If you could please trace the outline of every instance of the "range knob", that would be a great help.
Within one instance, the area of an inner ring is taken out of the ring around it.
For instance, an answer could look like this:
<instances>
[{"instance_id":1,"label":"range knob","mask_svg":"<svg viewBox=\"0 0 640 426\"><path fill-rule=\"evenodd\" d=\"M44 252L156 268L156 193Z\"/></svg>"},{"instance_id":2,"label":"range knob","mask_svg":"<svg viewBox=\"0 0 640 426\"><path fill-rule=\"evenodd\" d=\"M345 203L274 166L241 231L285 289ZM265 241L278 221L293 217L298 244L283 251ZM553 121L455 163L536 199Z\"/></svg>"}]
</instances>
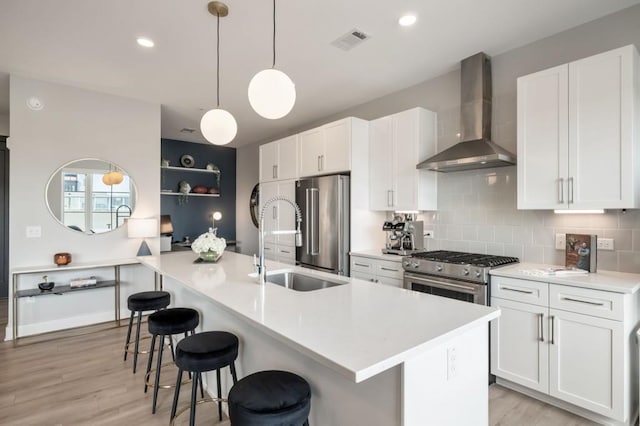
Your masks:
<instances>
[{"instance_id":1,"label":"range knob","mask_svg":"<svg viewBox=\"0 0 640 426\"><path fill-rule=\"evenodd\" d=\"M411 266L411 262L409 261L404 261L403 265L406 267L410 267Z\"/></svg>"},{"instance_id":2,"label":"range knob","mask_svg":"<svg viewBox=\"0 0 640 426\"><path fill-rule=\"evenodd\" d=\"M476 270L475 274L477 278L480 278L481 276L481 272L478 268L478 270Z\"/></svg>"},{"instance_id":3,"label":"range knob","mask_svg":"<svg viewBox=\"0 0 640 426\"><path fill-rule=\"evenodd\" d=\"M417 268L419 267L419 263L417 262L413 262L412 265L413 268Z\"/></svg>"},{"instance_id":4,"label":"range knob","mask_svg":"<svg viewBox=\"0 0 640 426\"><path fill-rule=\"evenodd\" d=\"M466 268L464 269L463 269L462 273L464 274L462 275L468 276L469 274L469 270L470 269Z\"/></svg>"},{"instance_id":5,"label":"range knob","mask_svg":"<svg viewBox=\"0 0 640 426\"><path fill-rule=\"evenodd\" d=\"M436 270L439 272L441 272L443 269L442 265L438 265L440 264L436 265Z\"/></svg>"}]
</instances>

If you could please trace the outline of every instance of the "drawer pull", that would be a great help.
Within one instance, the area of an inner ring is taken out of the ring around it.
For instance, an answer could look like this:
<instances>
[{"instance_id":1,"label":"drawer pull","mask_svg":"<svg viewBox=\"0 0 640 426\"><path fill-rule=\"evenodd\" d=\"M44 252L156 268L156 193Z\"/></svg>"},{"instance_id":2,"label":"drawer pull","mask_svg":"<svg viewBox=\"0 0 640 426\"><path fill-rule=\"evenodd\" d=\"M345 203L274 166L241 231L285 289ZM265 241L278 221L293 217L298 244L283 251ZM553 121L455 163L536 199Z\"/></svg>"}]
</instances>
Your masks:
<instances>
[{"instance_id":1,"label":"drawer pull","mask_svg":"<svg viewBox=\"0 0 640 426\"><path fill-rule=\"evenodd\" d=\"M583 300L576 299L567 297L561 297L561 299L566 301L575 302L592 305L595 306L604 306L604 303L600 302L594 302Z\"/></svg>"},{"instance_id":2,"label":"drawer pull","mask_svg":"<svg viewBox=\"0 0 640 426\"><path fill-rule=\"evenodd\" d=\"M289 251L281 250L281 253L291 254L290 253Z\"/></svg>"},{"instance_id":3,"label":"drawer pull","mask_svg":"<svg viewBox=\"0 0 640 426\"><path fill-rule=\"evenodd\" d=\"M544 337L543 322L544 314L540 313L539 316L539 338L540 342L544 342Z\"/></svg>"},{"instance_id":4,"label":"drawer pull","mask_svg":"<svg viewBox=\"0 0 640 426\"><path fill-rule=\"evenodd\" d=\"M551 328L551 337L550 342L551 344L555 344L555 329L554 324L555 316L550 316Z\"/></svg>"},{"instance_id":5,"label":"drawer pull","mask_svg":"<svg viewBox=\"0 0 640 426\"><path fill-rule=\"evenodd\" d=\"M393 269L389 268L381 267L382 270L395 272L399 272L399 270L397 269Z\"/></svg>"},{"instance_id":6,"label":"drawer pull","mask_svg":"<svg viewBox=\"0 0 640 426\"><path fill-rule=\"evenodd\" d=\"M526 294L532 294L535 292L528 290L523 290L506 287L502 287L504 286L500 287L503 290L511 291Z\"/></svg>"},{"instance_id":7,"label":"drawer pull","mask_svg":"<svg viewBox=\"0 0 640 426\"><path fill-rule=\"evenodd\" d=\"M355 262L357 263L354 263L355 266L365 267L367 268L371 266L366 264L362 264Z\"/></svg>"}]
</instances>

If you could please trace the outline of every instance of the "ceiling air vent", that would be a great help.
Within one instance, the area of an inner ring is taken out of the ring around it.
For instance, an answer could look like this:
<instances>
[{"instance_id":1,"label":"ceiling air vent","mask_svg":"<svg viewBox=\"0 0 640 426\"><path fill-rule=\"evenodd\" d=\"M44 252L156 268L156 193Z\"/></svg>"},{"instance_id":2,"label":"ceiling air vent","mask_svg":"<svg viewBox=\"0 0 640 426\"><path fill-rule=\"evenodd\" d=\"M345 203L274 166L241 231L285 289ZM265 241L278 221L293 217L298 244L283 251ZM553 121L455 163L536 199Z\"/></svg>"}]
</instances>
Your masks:
<instances>
[{"instance_id":1,"label":"ceiling air vent","mask_svg":"<svg viewBox=\"0 0 640 426\"><path fill-rule=\"evenodd\" d=\"M350 50L354 47L358 45L371 38L371 36L358 29L353 29L332 42L330 43L334 46L346 51Z\"/></svg>"},{"instance_id":2,"label":"ceiling air vent","mask_svg":"<svg viewBox=\"0 0 640 426\"><path fill-rule=\"evenodd\" d=\"M183 128L179 131L182 133L190 133L190 134L195 132L195 129L193 128Z\"/></svg>"}]
</instances>

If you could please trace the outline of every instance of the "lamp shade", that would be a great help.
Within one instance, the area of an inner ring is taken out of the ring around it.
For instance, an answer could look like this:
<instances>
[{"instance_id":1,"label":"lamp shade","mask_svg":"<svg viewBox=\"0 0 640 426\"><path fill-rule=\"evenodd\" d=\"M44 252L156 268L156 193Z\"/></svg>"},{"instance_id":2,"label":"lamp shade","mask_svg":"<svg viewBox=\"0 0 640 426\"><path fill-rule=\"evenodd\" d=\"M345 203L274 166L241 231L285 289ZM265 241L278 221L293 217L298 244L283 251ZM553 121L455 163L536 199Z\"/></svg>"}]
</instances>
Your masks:
<instances>
[{"instance_id":1,"label":"lamp shade","mask_svg":"<svg viewBox=\"0 0 640 426\"><path fill-rule=\"evenodd\" d=\"M172 234L174 231L172 224L171 217L170 215L161 215L160 229L160 233L163 234Z\"/></svg>"},{"instance_id":2,"label":"lamp shade","mask_svg":"<svg viewBox=\"0 0 640 426\"><path fill-rule=\"evenodd\" d=\"M204 137L211 143L215 145L224 145L230 143L235 137L237 133L237 124L235 118L228 111L218 108L207 111L202 117L200 125L201 131Z\"/></svg>"},{"instance_id":3,"label":"lamp shade","mask_svg":"<svg viewBox=\"0 0 640 426\"><path fill-rule=\"evenodd\" d=\"M130 238L145 238L154 237L158 235L158 223L157 219L153 218L143 219L135 218L131 218L127 220L128 236Z\"/></svg>"},{"instance_id":4,"label":"lamp shade","mask_svg":"<svg viewBox=\"0 0 640 426\"><path fill-rule=\"evenodd\" d=\"M257 73L250 82L248 89L248 95L249 101L253 109L261 116L268 119L278 119L287 115L292 109L296 100L296 92L294 82L283 72L273 68L263 70Z\"/></svg>"}]
</instances>

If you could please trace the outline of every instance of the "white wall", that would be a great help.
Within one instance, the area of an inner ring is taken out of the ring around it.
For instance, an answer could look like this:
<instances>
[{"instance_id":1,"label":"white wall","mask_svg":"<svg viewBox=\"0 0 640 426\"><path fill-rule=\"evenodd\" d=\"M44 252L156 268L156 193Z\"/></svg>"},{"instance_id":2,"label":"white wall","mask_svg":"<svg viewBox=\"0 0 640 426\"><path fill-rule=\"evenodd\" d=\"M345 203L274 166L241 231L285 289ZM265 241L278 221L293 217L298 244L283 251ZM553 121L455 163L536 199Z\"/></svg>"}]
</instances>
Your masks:
<instances>
[{"instance_id":1,"label":"white wall","mask_svg":"<svg viewBox=\"0 0 640 426\"><path fill-rule=\"evenodd\" d=\"M249 208L249 201L252 189L258 183L259 177L259 148L257 144L245 146L237 149L236 154L236 238L238 242L237 251L243 254L251 255L258 253L258 230L254 225L251 219Z\"/></svg>"},{"instance_id":2,"label":"white wall","mask_svg":"<svg viewBox=\"0 0 640 426\"><path fill-rule=\"evenodd\" d=\"M5 136L9 136L9 115L5 114L0 114L0 135Z\"/></svg>"},{"instance_id":3,"label":"white wall","mask_svg":"<svg viewBox=\"0 0 640 426\"><path fill-rule=\"evenodd\" d=\"M137 186L138 196L134 217L160 217L160 105L137 101L41 81L11 76L10 87L10 115L11 137L7 140L11 153L10 186L10 268L53 264L53 254L59 252L71 252L74 264L92 261L135 257L140 241L127 238L126 226L105 234L87 235L67 229L52 217L46 207L45 188L49 177L62 165L72 160L89 157L107 160L119 165L131 176ZM102 297L100 289L57 298L54 309L66 312L66 316L96 314L95 299ZM20 323L46 321L50 310L44 306L53 303L50 297L38 297L24 303L30 305ZM147 270L135 267L127 269L125 280L152 290L153 283ZM27 109L26 98L37 96L45 105L39 112ZM40 226L43 232L41 238L25 238L26 226ZM34 288L41 276L27 276L19 285L25 288ZM151 252L158 253L160 245L156 239L150 239ZM105 303L104 313L112 312L113 304ZM122 292L124 298L128 291L126 285ZM39 327L30 327L30 331L37 332ZM78 275L92 275L89 271ZM33 311L33 317L28 316L29 311Z\"/></svg>"}]
</instances>

